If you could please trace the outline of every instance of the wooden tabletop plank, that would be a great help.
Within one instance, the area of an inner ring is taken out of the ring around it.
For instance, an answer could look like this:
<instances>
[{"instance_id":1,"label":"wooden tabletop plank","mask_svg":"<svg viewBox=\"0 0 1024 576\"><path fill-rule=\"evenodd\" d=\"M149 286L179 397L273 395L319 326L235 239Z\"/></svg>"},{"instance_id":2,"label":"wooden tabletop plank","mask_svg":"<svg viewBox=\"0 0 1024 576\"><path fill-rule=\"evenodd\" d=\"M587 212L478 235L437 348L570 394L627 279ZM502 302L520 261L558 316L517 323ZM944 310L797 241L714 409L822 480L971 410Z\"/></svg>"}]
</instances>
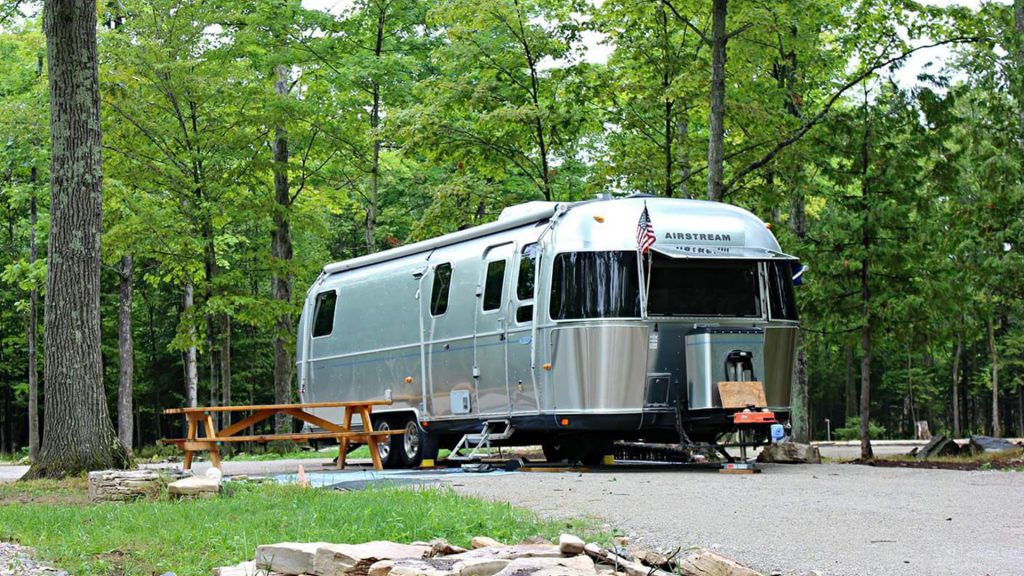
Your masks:
<instances>
[{"instance_id":1,"label":"wooden tabletop plank","mask_svg":"<svg viewBox=\"0 0 1024 576\"><path fill-rule=\"evenodd\" d=\"M164 410L163 414L182 414L212 412L234 412L247 411L296 409L300 410L322 408L373 406L392 405L392 400L370 400L366 401L323 402L315 403L308 403L265 405L227 406L184 408L173 408Z\"/></svg>"}]
</instances>

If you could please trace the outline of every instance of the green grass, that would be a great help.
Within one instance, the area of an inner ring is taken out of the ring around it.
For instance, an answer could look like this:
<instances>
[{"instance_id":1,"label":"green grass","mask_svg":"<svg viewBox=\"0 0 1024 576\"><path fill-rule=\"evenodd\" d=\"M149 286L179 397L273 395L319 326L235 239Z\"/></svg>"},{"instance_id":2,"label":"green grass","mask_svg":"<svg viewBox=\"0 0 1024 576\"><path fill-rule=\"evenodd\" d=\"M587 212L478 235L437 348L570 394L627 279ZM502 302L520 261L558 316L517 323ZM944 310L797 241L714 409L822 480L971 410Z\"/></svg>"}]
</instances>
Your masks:
<instances>
[{"instance_id":1,"label":"green grass","mask_svg":"<svg viewBox=\"0 0 1024 576\"><path fill-rule=\"evenodd\" d=\"M923 461L954 464L978 464L982 465L1005 461L1024 457L1024 452L1020 449L1013 449L1009 450L994 452L986 452L975 455L968 454L964 454L952 456L934 456ZM880 456L875 459L903 462L920 462L915 456L911 456L907 454L900 454L898 455L890 455Z\"/></svg>"},{"instance_id":2,"label":"green grass","mask_svg":"<svg viewBox=\"0 0 1024 576\"><path fill-rule=\"evenodd\" d=\"M506 505L458 496L451 488L405 489L390 487L350 492L271 485L233 485L227 495L212 500L176 501L165 499L124 504L86 504L83 479L69 482L19 482L0 487L0 540L12 540L37 549L41 557L78 576L95 575L150 575L173 571L179 576L207 576L213 568L252 559L256 545L287 541L355 543L378 539L408 542L441 537L465 547L474 535L488 535L510 543L535 534L555 539L560 531L573 531L582 537L595 536L592 523L584 521L560 522L541 521L531 513Z\"/></svg>"}]
</instances>

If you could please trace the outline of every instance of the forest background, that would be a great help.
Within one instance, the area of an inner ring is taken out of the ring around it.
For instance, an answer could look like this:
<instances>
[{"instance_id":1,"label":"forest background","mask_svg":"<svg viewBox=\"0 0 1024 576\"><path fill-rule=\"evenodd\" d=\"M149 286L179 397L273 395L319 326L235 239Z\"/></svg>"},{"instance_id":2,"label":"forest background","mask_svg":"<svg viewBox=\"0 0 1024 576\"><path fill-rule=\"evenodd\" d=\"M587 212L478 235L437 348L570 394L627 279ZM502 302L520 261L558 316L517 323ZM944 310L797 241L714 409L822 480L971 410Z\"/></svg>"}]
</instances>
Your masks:
<instances>
[{"instance_id":1,"label":"forest background","mask_svg":"<svg viewBox=\"0 0 1024 576\"><path fill-rule=\"evenodd\" d=\"M803 328L795 397L798 436L824 438L828 426L854 438L860 421L877 423L876 437L912 437L915 421L928 419L932 432L1024 434L1024 0L964 7L895 0L708 0L357 0L326 7L292 0L124 0L97 2L103 169L102 352L106 395L123 443L140 448L179 426L160 411L182 404L278 403L294 398L293 352L297 317L307 288L323 265L494 220L504 206L532 200L572 201L633 193L716 200L742 206L770 222L784 249L810 266L797 295ZM0 15L0 452L26 452L38 432L46 389L41 312L46 293L50 147L46 52L39 5L7 0ZM919 64L912 79L903 67L911 56Z\"/></svg>"}]
</instances>

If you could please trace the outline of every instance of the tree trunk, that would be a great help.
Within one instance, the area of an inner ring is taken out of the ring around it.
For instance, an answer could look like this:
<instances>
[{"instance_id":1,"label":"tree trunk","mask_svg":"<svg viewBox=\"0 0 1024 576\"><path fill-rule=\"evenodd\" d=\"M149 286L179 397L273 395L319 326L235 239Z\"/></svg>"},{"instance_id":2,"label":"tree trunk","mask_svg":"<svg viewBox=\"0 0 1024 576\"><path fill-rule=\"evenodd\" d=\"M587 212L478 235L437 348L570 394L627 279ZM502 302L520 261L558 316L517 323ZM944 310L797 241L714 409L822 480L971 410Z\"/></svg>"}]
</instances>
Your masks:
<instances>
[{"instance_id":1,"label":"tree trunk","mask_svg":"<svg viewBox=\"0 0 1024 576\"><path fill-rule=\"evenodd\" d=\"M845 404L845 415L847 418L856 416L858 412L858 404L855 372L856 368L855 348L855 344L851 342L845 345L846 359Z\"/></svg>"},{"instance_id":2,"label":"tree trunk","mask_svg":"<svg viewBox=\"0 0 1024 576\"><path fill-rule=\"evenodd\" d=\"M40 455L26 476L30 478L76 475L95 469L125 468L131 464L131 457L119 440L110 419L102 379L100 301L102 176L97 47L96 42L97 15L95 2L87 0L48 0L44 6L43 27L46 35L49 72L51 139L51 196L47 288L44 310L46 385L45 424Z\"/></svg>"},{"instance_id":3,"label":"tree trunk","mask_svg":"<svg viewBox=\"0 0 1024 576\"><path fill-rule=\"evenodd\" d=\"M861 174L861 198L864 208L862 216L861 240L863 253L861 265L860 284L864 323L861 333L861 381L860 414L861 458L867 460L874 459L870 436L870 403L873 313L871 304L870 279L869 271L871 239L869 230L871 209L868 199L871 188L868 181L869 171L869 132L868 119L865 114L865 123L861 146ZM867 105L865 93L865 109Z\"/></svg>"},{"instance_id":4,"label":"tree trunk","mask_svg":"<svg viewBox=\"0 0 1024 576\"><path fill-rule=\"evenodd\" d=\"M28 348L28 414L29 458L34 463L38 457L40 446L38 400L38 290L33 282L33 286L30 292L27 344ZM30 251L29 259L30 267L34 267L37 257L36 229L38 209L37 205L36 186L38 178L38 169L33 166L31 170L30 223L29 239Z\"/></svg>"},{"instance_id":5,"label":"tree trunk","mask_svg":"<svg viewBox=\"0 0 1024 576\"><path fill-rule=\"evenodd\" d=\"M679 157L679 163L681 175L679 190L681 198L693 198L688 186L692 171L689 156L689 125L685 106L681 113L682 118L677 122L678 138L678 142L677 149Z\"/></svg>"},{"instance_id":6,"label":"tree trunk","mask_svg":"<svg viewBox=\"0 0 1024 576\"><path fill-rule=\"evenodd\" d=\"M379 185L379 161L381 146L381 138L379 132L380 110L381 100L379 83L375 77L372 82L372 104L370 118L370 130L373 143L371 172L370 173L370 196L366 219L366 237L367 253L376 253L376 229L378 209ZM382 54L386 20L387 16L386 7L378 6L376 37L374 53L375 59L379 60Z\"/></svg>"},{"instance_id":7,"label":"tree trunk","mask_svg":"<svg viewBox=\"0 0 1024 576\"><path fill-rule=\"evenodd\" d=\"M953 417L952 428L954 438L959 438L961 434L960 407L959 378L962 349L962 339L956 334L956 346L954 354L952 370L952 405Z\"/></svg>"},{"instance_id":8,"label":"tree trunk","mask_svg":"<svg viewBox=\"0 0 1024 576\"><path fill-rule=\"evenodd\" d=\"M1014 24L1016 40L1016 46L1014 52L1014 57L1017 70L1015 75L1010 76L1016 79L1013 92L1016 99L1019 124L1018 144L1024 151L1024 0L1014 0Z\"/></svg>"},{"instance_id":9,"label":"tree trunk","mask_svg":"<svg viewBox=\"0 0 1024 576\"><path fill-rule=\"evenodd\" d=\"M134 352L132 331L133 267L133 255L127 255L122 258L120 274L120 296L118 326L119 371L118 408L118 435L127 450L131 450L133 446L133 394Z\"/></svg>"},{"instance_id":10,"label":"tree trunk","mask_svg":"<svg viewBox=\"0 0 1024 576\"><path fill-rule=\"evenodd\" d=\"M728 37L726 32L727 0L712 0L712 29L711 42L712 64L710 96L708 167L708 185L707 189L708 199L712 201L721 201L723 192L724 134L726 45Z\"/></svg>"},{"instance_id":11,"label":"tree trunk","mask_svg":"<svg viewBox=\"0 0 1024 576\"><path fill-rule=\"evenodd\" d=\"M196 330L192 318L185 319L189 324L190 344L186 350L185 355L185 382L186 402L188 407L197 407L198 403L197 397L198 393L198 375L196 337ZM186 315L188 315L194 305L194 288L191 282L187 282L184 287L183 302L183 308Z\"/></svg>"},{"instance_id":12,"label":"tree trunk","mask_svg":"<svg viewBox=\"0 0 1024 576\"><path fill-rule=\"evenodd\" d=\"M1001 437L1001 431L999 407L999 359L995 336L994 320L990 318L988 322L988 339L992 363L991 371L992 383L992 436L997 438Z\"/></svg>"},{"instance_id":13,"label":"tree trunk","mask_svg":"<svg viewBox=\"0 0 1024 576\"><path fill-rule=\"evenodd\" d=\"M229 315L225 314L221 316L220 347L220 369L221 391L221 406L231 406L231 320ZM222 412L220 420L222 428L230 425L231 421L231 412Z\"/></svg>"},{"instance_id":14,"label":"tree trunk","mask_svg":"<svg viewBox=\"0 0 1024 576\"><path fill-rule=\"evenodd\" d=\"M798 351L793 374L794 385L791 392L791 431L794 442L805 443L810 443L810 429L808 395L807 359L805 345L801 341Z\"/></svg>"},{"instance_id":15,"label":"tree trunk","mask_svg":"<svg viewBox=\"0 0 1024 576\"><path fill-rule=\"evenodd\" d=\"M292 281L290 270L293 251L290 229L290 212L291 204L288 167L289 153L287 130L282 124L275 128L274 153L274 169L275 207L271 249L274 266L271 281L272 299L279 304L281 311L275 322L274 333L274 384L275 402L279 404L291 403L292 398L292 377L293 365L290 344L295 330L289 310L292 296ZM278 96L283 98L287 95L288 81L287 68L282 65L275 69L276 78L275 89ZM291 419L283 413L275 416L275 432L280 434L290 432Z\"/></svg>"}]
</instances>

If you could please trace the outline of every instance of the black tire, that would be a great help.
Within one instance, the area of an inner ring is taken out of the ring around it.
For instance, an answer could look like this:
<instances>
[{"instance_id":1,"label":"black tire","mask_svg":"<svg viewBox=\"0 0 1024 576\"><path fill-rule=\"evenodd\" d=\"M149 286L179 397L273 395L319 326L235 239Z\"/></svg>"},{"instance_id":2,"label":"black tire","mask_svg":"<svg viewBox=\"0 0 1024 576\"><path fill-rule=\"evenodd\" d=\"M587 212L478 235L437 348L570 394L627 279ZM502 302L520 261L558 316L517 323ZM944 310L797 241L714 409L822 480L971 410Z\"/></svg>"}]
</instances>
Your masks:
<instances>
[{"instance_id":1,"label":"black tire","mask_svg":"<svg viewBox=\"0 0 1024 576\"><path fill-rule=\"evenodd\" d=\"M404 449L403 444L403 437L400 435L391 435L380 439L378 443L378 452L381 458L382 464L385 469L395 469L405 467L405 461L402 455ZM392 418L384 417L375 418L374 429L378 431L392 430L396 428Z\"/></svg>"},{"instance_id":2,"label":"black tire","mask_svg":"<svg viewBox=\"0 0 1024 576\"><path fill-rule=\"evenodd\" d=\"M403 467L410 468L420 467L424 459L436 460L439 449L438 438L434 435L427 433L419 424L415 416L411 414L403 417L399 420L405 431L404 435L391 437L398 440L401 447L400 451L403 462Z\"/></svg>"},{"instance_id":3,"label":"black tire","mask_svg":"<svg viewBox=\"0 0 1024 576\"><path fill-rule=\"evenodd\" d=\"M545 459L548 463L557 463L565 461L566 457L563 442L559 439L542 443L542 448Z\"/></svg>"}]
</instances>

